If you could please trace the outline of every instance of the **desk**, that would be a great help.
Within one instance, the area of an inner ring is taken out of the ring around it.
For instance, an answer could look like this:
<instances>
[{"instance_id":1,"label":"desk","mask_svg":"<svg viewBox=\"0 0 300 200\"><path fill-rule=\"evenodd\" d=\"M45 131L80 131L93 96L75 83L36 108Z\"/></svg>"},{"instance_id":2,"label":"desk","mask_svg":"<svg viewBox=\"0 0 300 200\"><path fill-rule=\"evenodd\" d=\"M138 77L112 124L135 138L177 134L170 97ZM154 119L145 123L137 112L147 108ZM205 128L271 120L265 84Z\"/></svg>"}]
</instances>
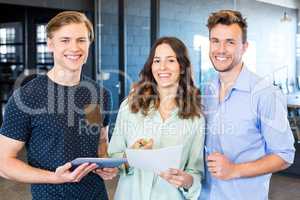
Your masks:
<instances>
[{"instance_id":1,"label":"desk","mask_svg":"<svg viewBox=\"0 0 300 200\"><path fill-rule=\"evenodd\" d=\"M300 92L295 92L297 93L294 93L287 95L287 104L288 108L300 108Z\"/></svg>"},{"instance_id":2,"label":"desk","mask_svg":"<svg viewBox=\"0 0 300 200\"><path fill-rule=\"evenodd\" d=\"M294 94L288 95L287 103L288 113L288 118L290 125L291 128L295 137L295 139L296 143L300 143L300 97L299 92L298 94Z\"/></svg>"},{"instance_id":3,"label":"desk","mask_svg":"<svg viewBox=\"0 0 300 200\"><path fill-rule=\"evenodd\" d=\"M299 109L300 108L300 104L287 104L288 109Z\"/></svg>"},{"instance_id":4,"label":"desk","mask_svg":"<svg viewBox=\"0 0 300 200\"><path fill-rule=\"evenodd\" d=\"M294 164L290 167L284 171L288 173L300 175L300 115L300 92L295 92L297 93L294 93L287 95L287 104L289 115L289 120L291 128L295 138L295 147L296 151L295 155Z\"/></svg>"}]
</instances>

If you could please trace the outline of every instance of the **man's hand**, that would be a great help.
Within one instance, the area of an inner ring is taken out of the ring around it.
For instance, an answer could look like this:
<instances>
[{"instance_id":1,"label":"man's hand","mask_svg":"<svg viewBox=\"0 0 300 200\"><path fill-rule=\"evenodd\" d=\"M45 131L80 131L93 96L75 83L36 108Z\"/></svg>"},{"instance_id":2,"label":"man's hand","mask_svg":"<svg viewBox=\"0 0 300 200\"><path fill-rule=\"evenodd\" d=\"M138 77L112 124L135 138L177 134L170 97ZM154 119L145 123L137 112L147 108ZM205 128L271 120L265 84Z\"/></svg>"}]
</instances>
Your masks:
<instances>
[{"instance_id":1,"label":"man's hand","mask_svg":"<svg viewBox=\"0 0 300 200\"><path fill-rule=\"evenodd\" d=\"M181 187L187 189L191 187L193 183L193 177L189 174L179 169L171 169L165 172L160 173L159 176L167 181L171 184L178 188Z\"/></svg>"},{"instance_id":2,"label":"man's hand","mask_svg":"<svg viewBox=\"0 0 300 200\"><path fill-rule=\"evenodd\" d=\"M220 153L216 152L211 154L207 157L207 163L208 169L212 175L214 177L223 180L227 180L239 177L236 171L236 165L229 160L226 156Z\"/></svg>"},{"instance_id":3,"label":"man's hand","mask_svg":"<svg viewBox=\"0 0 300 200\"><path fill-rule=\"evenodd\" d=\"M118 172L119 172L118 168L102 168L97 169L93 172L99 175L104 180L110 180L117 176Z\"/></svg>"},{"instance_id":4,"label":"man's hand","mask_svg":"<svg viewBox=\"0 0 300 200\"><path fill-rule=\"evenodd\" d=\"M56 182L59 183L78 182L89 173L97 168L97 166L98 165L94 164L85 163L77 167L74 171L70 171L70 170L72 166L70 162L64 165L57 168L54 174Z\"/></svg>"}]
</instances>

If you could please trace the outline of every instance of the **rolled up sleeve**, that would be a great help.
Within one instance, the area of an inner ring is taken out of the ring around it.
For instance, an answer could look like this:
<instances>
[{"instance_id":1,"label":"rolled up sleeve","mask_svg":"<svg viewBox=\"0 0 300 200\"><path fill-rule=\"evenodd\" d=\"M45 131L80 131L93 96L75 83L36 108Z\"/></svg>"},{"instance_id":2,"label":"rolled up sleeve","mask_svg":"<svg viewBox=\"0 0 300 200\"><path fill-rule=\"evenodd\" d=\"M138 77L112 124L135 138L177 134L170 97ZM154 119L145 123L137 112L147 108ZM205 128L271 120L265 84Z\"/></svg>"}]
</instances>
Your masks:
<instances>
[{"instance_id":1,"label":"rolled up sleeve","mask_svg":"<svg viewBox=\"0 0 300 200\"><path fill-rule=\"evenodd\" d=\"M287 116L287 103L286 98L279 89L272 87L260 98L258 110L262 135L264 137L266 145L266 152L269 154L273 154L277 155L283 159L286 163L292 164L294 160L295 152L294 143L294 139L289 123Z\"/></svg>"},{"instance_id":2,"label":"rolled up sleeve","mask_svg":"<svg viewBox=\"0 0 300 200\"><path fill-rule=\"evenodd\" d=\"M125 100L121 105L119 110L114 129L111 140L110 141L108 151L109 157L120 158L124 157L124 154L127 147L126 138L125 140L124 132L127 128L122 127L126 125L126 115L124 115L125 106L127 105L127 101ZM125 165L121 165L119 168L121 176L122 175L131 175L133 172L133 168L129 167L128 169L125 169Z\"/></svg>"},{"instance_id":3,"label":"rolled up sleeve","mask_svg":"<svg viewBox=\"0 0 300 200\"><path fill-rule=\"evenodd\" d=\"M204 117L201 117L198 124L197 125L195 131L196 131L195 136L192 141L189 156L189 158L185 168L184 171L193 176L193 185L187 190L180 188L180 189L182 193L185 197L187 199L193 200L197 200L200 194L201 188L201 180L203 176L204 170L204 161L203 157L204 141L205 133L204 135L205 122Z\"/></svg>"}]
</instances>

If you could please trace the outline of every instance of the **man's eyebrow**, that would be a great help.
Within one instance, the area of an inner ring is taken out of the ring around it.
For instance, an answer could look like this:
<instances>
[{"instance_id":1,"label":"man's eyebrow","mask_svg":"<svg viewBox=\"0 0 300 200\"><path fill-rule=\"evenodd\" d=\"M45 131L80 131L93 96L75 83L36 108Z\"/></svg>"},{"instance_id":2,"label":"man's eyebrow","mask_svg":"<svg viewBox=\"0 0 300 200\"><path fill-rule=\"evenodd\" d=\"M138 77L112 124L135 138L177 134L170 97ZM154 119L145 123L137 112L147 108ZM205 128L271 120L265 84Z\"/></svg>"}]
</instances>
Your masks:
<instances>
[{"instance_id":1,"label":"man's eyebrow","mask_svg":"<svg viewBox=\"0 0 300 200\"><path fill-rule=\"evenodd\" d=\"M63 37L59 37L59 39L71 39L71 37L65 36L61 36ZM86 37L80 37L76 38L76 40L81 39L89 39Z\"/></svg>"},{"instance_id":2,"label":"man's eyebrow","mask_svg":"<svg viewBox=\"0 0 300 200\"><path fill-rule=\"evenodd\" d=\"M228 38L227 40L226 38L226 41L231 42L237 41L236 40L232 38Z\"/></svg>"},{"instance_id":3,"label":"man's eyebrow","mask_svg":"<svg viewBox=\"0 0 300 200\"><path fill-rule=\"evenodd\" d=\"M228 39L224 39L227 41L237 41L233 38L226 38ZM209 39L211 40L220 40L217 38L213 37L211 38Z\"/></svg>"},{"instance_id":4,"label":"man's eyebrow","mask_svg":"<svg viewBox=\"0 0 300 200\"><path fill-rule=\"evenodd\" d=\"M89 39L86 37L77 37L79 38L75 38L78 39Z\"/></svg>"},{"instance_id":5,"label":"man's eyebrow","mask_svg":"<svg viewBox=\"0 0 300 200\"><path fill-rule=\"evenodd\" d=\"M59 37L59 39L70 39L70 37L62 36L64 37Z\"/></svg>"}]
</instances>

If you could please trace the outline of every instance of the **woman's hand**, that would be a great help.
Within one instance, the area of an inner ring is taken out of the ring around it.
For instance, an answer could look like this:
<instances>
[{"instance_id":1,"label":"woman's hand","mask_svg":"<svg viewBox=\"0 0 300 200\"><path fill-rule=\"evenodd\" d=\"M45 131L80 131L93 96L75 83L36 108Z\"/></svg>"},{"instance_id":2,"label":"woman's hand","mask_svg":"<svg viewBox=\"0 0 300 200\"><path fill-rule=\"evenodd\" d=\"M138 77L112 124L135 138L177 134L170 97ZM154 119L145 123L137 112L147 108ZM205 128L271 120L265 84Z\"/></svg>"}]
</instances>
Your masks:
<instances>
[{"instance_id":1,"label":"woman's hand","mask_svg":"<svg viewBox=\"0 0 300 200\"><path fill-rule=\"evenodd\" d=\"M143 138L138 140L130 147L133 149L152 149L153 145L153 140L152 138L148 140L147 139L143 139Z\"/></svg>"},{"instance_id":2,"label":"woman's hand","mask_svg":"<svg viewBox=\"0 0 300 200\"><path fill-rule=\"evenodd\" d=\"M189 174L179 169L169 169L169 170L165 172L161 172L159 175L159 176L167 181L171 184L178 188L181 187L188 189L192 186L193 182L193 177Z\"/></svg>"},{"instance_id":3,"label":"woman's hand","mask_svg":"<svg viewBox=\"0 0 300 200\"><path fill-rule=\"evenodd\" d=\"M110 180L117 176L118 172L119 172L118 168L99 168L95 170L94 173L98 174L103 180Z\"/></svg>"}]
</instances>

